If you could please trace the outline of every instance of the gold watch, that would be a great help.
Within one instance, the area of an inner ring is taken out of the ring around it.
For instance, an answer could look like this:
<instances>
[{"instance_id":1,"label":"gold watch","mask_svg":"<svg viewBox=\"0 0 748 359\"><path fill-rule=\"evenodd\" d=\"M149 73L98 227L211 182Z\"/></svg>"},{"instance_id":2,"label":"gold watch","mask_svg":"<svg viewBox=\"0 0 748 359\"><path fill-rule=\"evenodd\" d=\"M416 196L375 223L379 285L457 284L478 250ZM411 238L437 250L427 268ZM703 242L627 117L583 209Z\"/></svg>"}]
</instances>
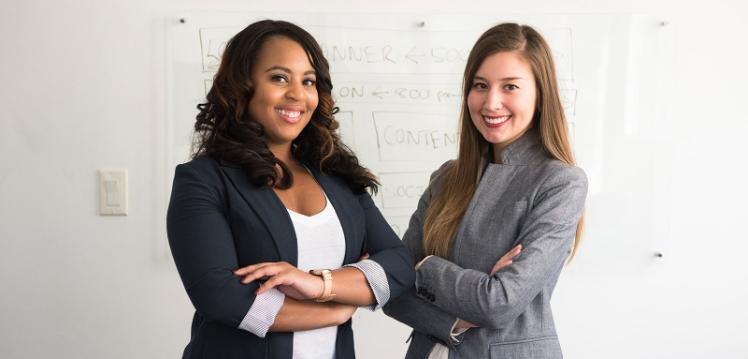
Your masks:
<instances>
[{"instance_id":1,"label":"gold watch","mask_svg":"<svg viewBox=\"0 0 748 359\"><path fill-rule=\"evenodd\" d=\"M323 292L320 297L315 299L316 302L326 302L331 300L336 296L332 292L332 271L328 269L313 269L308 272L313 275L320 276L323 280Z\"/></svg>"}]
</instances>

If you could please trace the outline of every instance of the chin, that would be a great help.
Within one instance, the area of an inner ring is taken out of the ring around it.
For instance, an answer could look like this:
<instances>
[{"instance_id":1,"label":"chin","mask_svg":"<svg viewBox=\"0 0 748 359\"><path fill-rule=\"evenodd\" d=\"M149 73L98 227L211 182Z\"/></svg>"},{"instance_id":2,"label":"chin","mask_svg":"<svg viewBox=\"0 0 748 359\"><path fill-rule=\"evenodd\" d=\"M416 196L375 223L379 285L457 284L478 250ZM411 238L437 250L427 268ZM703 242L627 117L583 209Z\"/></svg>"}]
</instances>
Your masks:
<instances>
[{"instance_id":1,"label":"chin","mask_svg":"<svg viewBox=\"0 0 748 359\"><path fill-rule=\"evenodd\" d=\"M487 135L489 136L483 136L486 141L491 144L498 144L502 143L506 141L505 136L498 136L491 134Z\"/></svg>"}]
</instances>

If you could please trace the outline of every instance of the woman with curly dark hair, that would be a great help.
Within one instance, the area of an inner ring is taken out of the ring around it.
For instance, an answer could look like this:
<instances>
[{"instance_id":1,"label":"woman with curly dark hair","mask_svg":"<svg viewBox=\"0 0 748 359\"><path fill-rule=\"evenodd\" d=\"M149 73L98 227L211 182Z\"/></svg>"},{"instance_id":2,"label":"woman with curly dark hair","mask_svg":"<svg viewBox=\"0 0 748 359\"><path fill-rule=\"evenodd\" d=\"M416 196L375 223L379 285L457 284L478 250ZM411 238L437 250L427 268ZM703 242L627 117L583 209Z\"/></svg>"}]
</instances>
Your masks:
<instances>
[{"instance_id":1,"label":"woman with curly dark hair","mask_svg":"<svg viewBox=\"0 0 748 359\"><path fill-rule=\"evenodd\" d=\"M355 358L350 318L358 306L379 308L414 284L413 259L374 204L367 190L376 191L378 184L374 175L359 164L357 158L338 138L329 67L316 41L305 30L287 22L266 20L252 24L230 39L206 102L198 106L195 149L192 161L177 166L167 218L168 240L181 278L195 309L191 340L184 352L183 358Z\"/></svg>"}]
</instances>

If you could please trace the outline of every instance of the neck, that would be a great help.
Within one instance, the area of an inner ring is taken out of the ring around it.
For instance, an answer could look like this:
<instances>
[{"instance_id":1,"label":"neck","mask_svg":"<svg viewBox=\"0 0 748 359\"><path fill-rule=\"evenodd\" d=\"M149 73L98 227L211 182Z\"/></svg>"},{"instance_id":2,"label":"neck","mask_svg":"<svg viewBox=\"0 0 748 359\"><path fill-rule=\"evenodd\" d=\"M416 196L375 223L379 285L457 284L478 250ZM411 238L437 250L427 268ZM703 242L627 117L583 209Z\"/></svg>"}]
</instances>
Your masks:
<instances>
[{"instance_id":1,"label":"neck","mask_svg":"<svg viewBox=\"0 0 748 359\"><path fill-rule=\"evenodd\" d=\"M532 126L529 126L526 128L516 136L512 139L506 143L500 144L492 144L491 147L493 158L493 162L498 164L502 164L503 162L501 155L504 150L511 145L522 138L528 132L532 129Z\"/></svg>"},{"instance_id":2,"label":"neck","mask_svg":"<svg viewBox=\"0 0 748 359\"><path fill-rule=\"evenodd\" d=\"M498 164L502 164L503 162L501 156L502 151L503 151L506 146L501 145L497 144L492 144L492 153L493 157L492 162Z\"/></svg>"}]
</instances>

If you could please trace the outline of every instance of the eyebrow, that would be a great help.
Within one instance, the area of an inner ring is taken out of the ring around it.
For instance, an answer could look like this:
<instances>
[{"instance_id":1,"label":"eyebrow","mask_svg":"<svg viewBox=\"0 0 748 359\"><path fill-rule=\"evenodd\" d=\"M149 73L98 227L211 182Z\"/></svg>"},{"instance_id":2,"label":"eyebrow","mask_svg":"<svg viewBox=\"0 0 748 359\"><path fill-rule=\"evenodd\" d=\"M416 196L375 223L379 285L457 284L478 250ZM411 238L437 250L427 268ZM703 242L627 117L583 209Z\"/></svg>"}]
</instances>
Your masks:
<instances>
[{"instance_id":1,"label":"eyebrow","mask_svg":"<svg viewBox=\"0 0 748 359\"><path fill-rule=\"evenodd\" d=\"M288 68L281 66L273 66L269 68L264 72L271 72L269 71L279 70L290 74L292 71ZM313 70L309 70L305 72L304 71L304 75L316 75L316 72Z\"/></svg>"},{"instance_id":2,"label":"eyebrow","mask_svg":"<svg viewBox=\"0 0 748 359\"><path fill-rule=\"evenodd\" d=\"M522 80L525 78L514 76L516 77L506 77L499 80L503 81L509 81ZM474 80L480 80L488 82L488 80L480 76L474 76Z\"/></svg>"}]
</instances>

